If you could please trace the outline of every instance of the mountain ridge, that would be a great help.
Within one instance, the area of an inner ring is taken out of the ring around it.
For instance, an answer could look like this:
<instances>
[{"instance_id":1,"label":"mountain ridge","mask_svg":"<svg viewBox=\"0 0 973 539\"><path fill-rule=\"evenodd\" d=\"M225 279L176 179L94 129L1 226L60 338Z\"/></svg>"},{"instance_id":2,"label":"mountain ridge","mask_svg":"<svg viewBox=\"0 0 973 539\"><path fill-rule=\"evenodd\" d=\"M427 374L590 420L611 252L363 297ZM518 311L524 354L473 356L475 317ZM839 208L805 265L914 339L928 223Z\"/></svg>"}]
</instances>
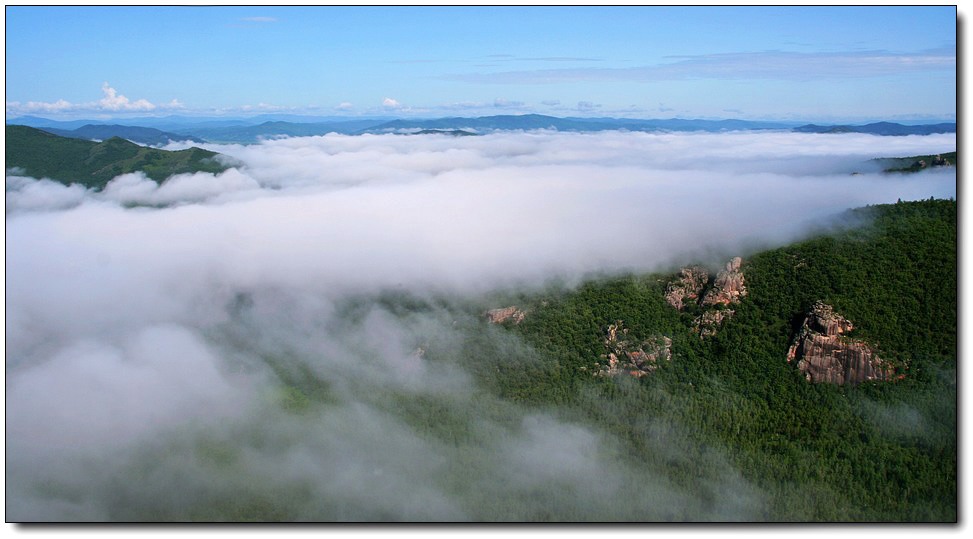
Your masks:
<instances>
[{"instance_id":1,"label":"mountain ridge","mask_svg":"<svg viewBox=\"0 0 973 539\"><path fill-rule=\"evenodd\" d=\"M119 137L139 144L150 145L164 145L171 142L186 141L197 143L206 143L204 139L191 135L173 133L150 127L132 126L117 124L87 124L76 129L71 130L49 127L40 129L59 136L92 140L104 140L114 137Z\"/></svg>"},{"instance_id":2,"label":"mountain ridge","mask_svg":"<svg viewBox=\"0 0 973 539\"><path fill-rule=\"evenodd\" d=\"M719 132L757 130L772 130L824 134L855 132L886 136L956 132L956 122L925 123L913 125L886 121L863 124L831 124L823 125L790 121L765 121L734 119L694 119L690 118L644 119L601 117L588 118L551 116L538 114L463 117L459 116L417 119L377 117L324 117L288 115L264 115L245 118L208 118L170 117L155 119L131 119L126 125L156 128L184 137L194 137L216 143L255 143L264 138L287 136L318 136L333 133L351 135L434 130L472 130L479 133L515 130L530 130L547 129L571 132L593 132L617 130L648 132ZM8 125L17 124L40 128L77 129L86 125L106 125L98 121L83 121L60 122L37 117L21 117L8 120Z\"/></svg>"},{"instance_id":3,"label":"mountain ridge","mask_svg":"<svg viewBox=\"0 0 973 539\"><path fill-rule=\"evenodd\" d=\"M194 147L177 151L169 151L141 146L119 137L113 137L100 142L60 136L46 131L25 126L8 126L5 130L6 169L20 169L25 174L39 178L47 178L67 184L78 183L88 188L101 189L111 180L121 174L140 171L155 182L161 182L174 174L201 172L218 173L230 168L216 160L218 153Z\"/></svg>"}]
</instances>

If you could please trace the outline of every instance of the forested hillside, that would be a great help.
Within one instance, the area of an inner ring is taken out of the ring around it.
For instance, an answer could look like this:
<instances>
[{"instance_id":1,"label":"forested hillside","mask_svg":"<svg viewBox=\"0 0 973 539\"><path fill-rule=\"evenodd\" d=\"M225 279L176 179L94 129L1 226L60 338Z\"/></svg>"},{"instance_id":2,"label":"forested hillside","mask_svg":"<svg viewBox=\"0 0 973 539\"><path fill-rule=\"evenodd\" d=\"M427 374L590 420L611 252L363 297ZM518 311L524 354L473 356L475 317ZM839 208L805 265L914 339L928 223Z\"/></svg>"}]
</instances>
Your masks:
<instances>
[{"instance_id":1,"label":"forested hillside","mask_svg":"<svg viewBox=\"0 0 973 539\"><path fill-rule=\"evenodd\" d=\"M775 521L954 521L957 517L956 363L957 359L956 201L930 200L856 209L847 214L850 225L796 244L747 256L742 267L749 293L713 336L702 338L691 329L699 307L677 311L664 300L667 284L675 275L633 275L590 281L575 289L553 285L542 293L493 295L474 305L432 301L391 294L379 299L386 309L403 317L445 309L460 322L455 336L428 339L419 346L425 360L462 363L488 392L508 402L540 410L607 432L625 442L617 457L635 472L695 493L698 505L681 514L619 511L602 517L669 520L736 519L738 515L712 516L734 495L753 500L749 519ZM856 324L855 335L897 366L898 379L843 386L808 382L785 354L806 310L817 301L827 301ZM621 320L634 341L662 335L671 338L672 357L646 376L595 376L604 359L607 329ZM431 434L462 446L476 435L468 405L430 398L422 402L404 401L398 411ZM492 325L477 312L513 304L523 316ZM485 521L518 513L502 501L478 508ZM552 520L598 520L597 513L548 513ZM739 492L721 491L737 471L742 485ZM464 340L460 350L442 343L458 338Z\"/></svg>"},{"instance_id":2,"label":"forested hillside","mask_svg":"<svg viewBox=\"0 0 973 539\"><path fill-rule=\"evenodd\" d=\"M143 171L150 179L160 182L175 174L198 172L219 173L229 168L215 159L218 154L198 148L176 151L168 151L144 147L117 137L99 142L59 136L37 129L25 126L7 125L6 130L6 169L20 169L27 175L39 178L46 177L66 184L77 183L89 188L100 189L116 176L135 171Z\"/></svg>"}]
</instances>

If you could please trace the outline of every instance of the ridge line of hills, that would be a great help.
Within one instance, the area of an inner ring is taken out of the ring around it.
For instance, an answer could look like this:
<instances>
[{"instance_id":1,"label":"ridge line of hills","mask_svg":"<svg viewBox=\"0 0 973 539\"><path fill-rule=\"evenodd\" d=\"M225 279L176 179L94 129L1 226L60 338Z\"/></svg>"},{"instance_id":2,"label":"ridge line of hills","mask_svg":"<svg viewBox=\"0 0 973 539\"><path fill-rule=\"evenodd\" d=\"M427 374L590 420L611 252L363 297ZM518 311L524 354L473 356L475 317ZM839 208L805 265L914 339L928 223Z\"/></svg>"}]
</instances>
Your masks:
<instances>
[{"instance_id":1,"label":"ridge line of hills","mask_svg":"<svg viewBox=\"0 0 973 539\"><path fill-rule=\"evenodd\" d=\"M28 116L8 120L7 125L24 125L41 129L58 135L102 140L116 135L143 144L158 145L173 141L225 143L255 143L262 138L285 136L315 136L333 133L351 135L389 133L410 134L420 132L448 131L452 134L479 134L500 131L546 129L571 132L592 132L618 130L646 132L688 131L703 132L720 132L744 130L774 130L824 134L839 133L863 133L885 136L919 135L956 132L955 122L915 125L909 125L892 122L877 122L859 125L825 125L731 119L719 120L689 119L647 119L558 117L536 114L472 117L447 117L431 119L311 117L285 116L270 116L254 117L249 120L175 117L161 118L134 118L124 125L93 120L79 120L63 122Z\"/></svg>"},{"instance_id":2,"label":"ridge line of hills","mask_svg":"<svg viewBox=\"0 0 973 539\"><path fill-rule=\"evenodd\" d=\"M149 178L160 183L175 174L202 172L219 173L231 168L218 158L221 154L196 147L177 151L169 151L143 146L116 136L100 142L61 136L27 126L7 125L5 129L5 170L18 169L27 175L38 178L48 178L65 184L78 183L87 188L100 189L117 176L141 170Z\"/></svg>"}]
</instances>

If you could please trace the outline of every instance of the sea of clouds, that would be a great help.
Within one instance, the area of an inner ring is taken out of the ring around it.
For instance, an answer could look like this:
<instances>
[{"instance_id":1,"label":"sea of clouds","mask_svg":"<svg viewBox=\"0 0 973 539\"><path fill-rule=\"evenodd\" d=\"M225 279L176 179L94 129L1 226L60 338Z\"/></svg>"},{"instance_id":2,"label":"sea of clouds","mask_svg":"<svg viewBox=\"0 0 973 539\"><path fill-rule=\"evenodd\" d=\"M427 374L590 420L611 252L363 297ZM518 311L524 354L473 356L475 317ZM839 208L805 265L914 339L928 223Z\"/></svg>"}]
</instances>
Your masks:
<instances>
[{"instance_id":1,"label":"sea of clouds","mask_svg":"<svg viewBox=\"0 0 973 539\"><path fill-rule=\"evenodd\" d=\"M206 145L239 165L220 174L176 175L160 185L137 173L117 177L100 193L6 171L6 351L7 521L247 519L328 520L532 520L573 515L581 520L759 520L764 501L731 467L704 482L705 501L645 467L634 469L617 458L618 443L607 433L500 401L477 388L469 373L455 362L432 366L415 349L432 336L449 349L457 314L440 310L407 317L370 302L348 315L347 302L386 290L471 297L501 288L540 286L552 279L573 283L593 274L666 269L713 254L735 254L789 242L836 221L843 210L861 205L957 195L955 167L888 176L870 158L953 152L956 135L892 137L755 132L686 134L525 132L466 137L435 135L337 135L269 140L253 145ZM470 427L468 442L449 445L402 418L401 398L446 402ZM302 377L324 382L329 398L295 410L287 386ZM529 355L508 333L493 331L497 355ZM646 441L664 455L680 445L663 435ZM718 464L724 459L715 449L705 457Z\"/></svg>"}]
</instances>

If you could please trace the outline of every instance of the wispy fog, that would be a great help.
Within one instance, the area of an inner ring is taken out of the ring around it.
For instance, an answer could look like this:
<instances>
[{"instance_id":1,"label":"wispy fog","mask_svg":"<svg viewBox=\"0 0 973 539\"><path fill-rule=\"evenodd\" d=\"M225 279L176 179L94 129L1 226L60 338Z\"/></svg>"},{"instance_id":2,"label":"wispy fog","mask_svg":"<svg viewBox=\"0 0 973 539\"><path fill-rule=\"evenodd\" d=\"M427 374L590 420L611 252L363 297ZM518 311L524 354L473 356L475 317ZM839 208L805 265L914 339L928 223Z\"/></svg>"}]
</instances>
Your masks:
<instances>
[{"instance_id":1,"label":"wispy fog","mask_svg":"<svg viewBox=\"0 0 973 539\"><path fill-rule=\"evenodd\" d=\"M6 180L6 332L7 520L421 520L717 520L760 519L763 497L728 465L690 492L658 472L668 459L689 453L681 433L650 426L645 443L658 448L659 462L633 466L611 434L499 400L477 384L460 351L472 334L484 339L497 361L533 361L532 351L505 331L487 327L475 315L443 306L404 313L377 300L379 293L467 298L501 287L537 286L554 277L572 283L594 273L663 269L712 253L735 253L795 240L815 227L828 225L845 208L919 198L957 196L954 167L911 175L882 175L869 159L954 151L955 135L889 137L779 133L675 134L616 133L578 134L531 132L472 137L381 135L290 138L246 146L206 146L245 164L218 175L180 175L159 186L138 173L118 177L100 193L8 173ZM694 448L697 458L723 464L719 448Z\"/></svg>"}]
</instances>

